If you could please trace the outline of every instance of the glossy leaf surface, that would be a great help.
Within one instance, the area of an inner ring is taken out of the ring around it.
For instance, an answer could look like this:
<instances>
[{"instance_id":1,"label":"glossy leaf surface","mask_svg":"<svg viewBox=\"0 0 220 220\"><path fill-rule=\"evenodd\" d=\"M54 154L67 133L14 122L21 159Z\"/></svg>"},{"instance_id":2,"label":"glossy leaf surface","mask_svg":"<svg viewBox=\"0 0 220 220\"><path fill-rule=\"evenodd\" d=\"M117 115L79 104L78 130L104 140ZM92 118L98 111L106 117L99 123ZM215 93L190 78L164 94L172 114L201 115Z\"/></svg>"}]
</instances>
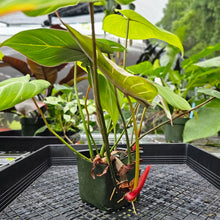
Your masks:
<instances>
[{"instance_id":1,"label":"glossy leaf surface","mask_svg":"<svg viewBox=\"0 0 220 220\"><path fill-rule=\"evenodd\" d=\"M27 75L23 77L13 78L0 82L0 101L1 99L0 106L0 111L10 108L17 104L35 96L50 86L50 83L46 81L42 80L37 80L29 81L31 76Z\"/></svg>"},{"instance_id":2,"label":"glossy leaf surface","mask_svg":"<svg viewBox=\"0 0 220 220\"><path fill-rule=\"evenodd\" d=\"M112 120L114 126L115 126L118 120L119 116L119 112L118 110L116 98L114 86L102 75L100 73L98 78L99 86L99 91L102 108L108 112ZM118 96L120 105L122 104L123 96L123 94L118 92Z\"/></svg>"},{"instance_id":3,"label":"glossy leaf surface","mask_svg":"<svg viewBox=\"0 0 220 220\"><path fill-rule=\"evenodd\" d=\"M34 30L23 31L13 36L7 40L2 43L1 46L7 46L13 48L27 57L42 65L49 66L53 66L61 64L61 63L70 62L77 60L81 60L86 59L86 57L81 50L77 44L72 38L68 32L66 31L50 29L36 29Z\"/></svg>"},{"instance_id":4,"label":"glossy leaf surface","mask_svg":"<svg viewBox=\"0 0 220 220\"><path fill-rule=\"evenodd\" d=\"M180 49L180 50L183 54L183 47L181 42L179 38L175 35L169 32L157 27L152 24L146 19L134 11L132 10L119 10L119 12L124 15L122 16L118 14L112 14L106 17L105 18L103 22L103 28L105 31L120 37L126 38L127 28L127 22L129 18L129 28L128 39L146 39L155 38L166 42Z\"/></svg>"},{"instance_id":5,"label":"glossy leaf surface","mask_svg":"<svg viewBox=\"0 0 220 220\"><path fill-rule=\"evenodd\" d=\"M220 99L214 99L209 103L201 107L198 111L198 119L194 118L190 119L186 124L184 130L183 137L183 141L185 142L189 142L193 140L207 137L212 136L217 134L217 133L220 129Z\"/></svg>"},{"instance_id":6,"label":"glossy leaf surface","mask_svg":"<svg viewBox=\"0 0 220 220\"><path fill-rule=\"evenodd\" d=\"M49 66L55 66L63 63L77 61L84 61L88 59L76 42L72 37L68 31L49 29L41 28L43 29L39 29L23 31L15 35L3 42L0 46L7 46L12 48L16 50L32 60L42 65ZM109 40L102 39L98 39L97 44L102 52L108 53L112 53L115 51L123 51L124 47L117 43Z\"/></svg>"},{"instance_id":7,"label":"glossy leaf surface","mask_svg":"<svg viewBox=\"0 0 220 220\"><path fill-rule=\"evenodd\" d=\"M176 108L178 109L185 110L190 110L191 108L191 107L187 101L183 98L172 91L169 87L165 87L161 86L160 85L155 83L155 87L156 86L158 90L158 94L171 105Z\"/></svg>"},{"instance_id":8,"label":"glossy leaf surface","mask_svg":"<svg viewBox=\"0 0 220 220\"><path fill-rule=\"evenodd\" d=\"M123 69L118 66L112 61L110 60L102 54L100 50L97 48L96 50L98 67L109 81L125 94L133 97L138 100L143 102L148 105L148 102L152 102L154 98L157 94L157 90L155 86L150 82L141 77L132 75ZM93 60L93 55L92 40L86 36L83 35L68 25L64 24L71 33L76 41L77 41L81 48L83 50L90 60Z\"/></svg>"}]
</instances>

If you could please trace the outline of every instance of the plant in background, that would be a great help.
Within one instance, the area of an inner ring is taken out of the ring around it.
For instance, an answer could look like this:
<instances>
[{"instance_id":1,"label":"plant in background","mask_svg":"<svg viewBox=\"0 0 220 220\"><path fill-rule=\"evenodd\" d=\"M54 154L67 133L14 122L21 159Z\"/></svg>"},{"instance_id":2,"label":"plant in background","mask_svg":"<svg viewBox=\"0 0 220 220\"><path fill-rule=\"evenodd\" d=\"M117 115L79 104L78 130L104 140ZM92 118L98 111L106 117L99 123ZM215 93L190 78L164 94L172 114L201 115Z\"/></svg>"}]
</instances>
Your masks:
<instances>
[{"instance_id":1,"label":"plant in background","mask_svg":"<svg viewBox=\"0 0 220 220\"><path fill-rule=\"evenodd\" d=\"M61 21L68 31L45 29L40 29L21 32L0 44L0 46L8 46L20 52L29 58L42 65L49 66L56 66L63 63L75 61L74 76L74 88L79 111L84 127L87 138L89 152L88 154L78 151L55 132L48 123L40 108L38 108L49 130L73 151L80 158L84 158L78 162L79 170L83 169L80 166L82 160L88 163L86 166L89 171L86 177L86 182L90 179L90 184L99 189L98 183L103 176L110 175L111 183L110 191L111 197L107 198L108 204L113 203L116 208L120 207L127 200L133 203L143 186L150 168L149 165L139 179L140 173L139 165L140 161L139 145L140 127L138 128L135 116L136 109L134 105L144 104L143 118L148 107L153 101L157 95L162 96L169 104L184 110L191 111L190 105L183 98L167 88L152 82L142 77L129 73L126 69L126 51L128 39L143 39L156 38L164 41L178 48L183 54L183 48L179 38L175 35L164 30L158 28L137 13L131 10L119 10L117 14L111 14L105 17L103 24L104 30L117 36L125 38L125 48L120 45L107 40L96 39L94 27L94 18L93 1L89 1L92 32L92 37L85 36L69 25ZM88 74L88 80L93 92L96 111L97 122L103 139L103 145L99 148L94 141L89 126L89 117L85 117L80 101L77 86L77 66L80 64L86 67ZM72 4L71 0L65 0L61 3L55 0L46 1L29 1L28 4L22 3L18 0L8 1L5 0L0 2L0 14L17 10L27 11L26 15L35 16L50 13L54 11L60 7ZM109 146L108 131L104 116L104 111L108 112L111 118L113 127L117 124L118 118L121 117L123 122L124 128L123 133L126 135L127 149L121 154L126 156L124 163L120 160L120 152L117 148L117 144L121 137L115 141L113 146ZM129 105L131 113L131 121L134 128L135 138L135 142L131 143L127 131L127 125L123 117L121 106L123 103L123 96ZM116 51L121 51L122 47L124 52L124 60L123 67L118 66L111 58L111 54ZM80 186L80 195L86 202L91 202L86 195L96 190L87 190L88 184L84 187ZM127 171L131 169L135 163L134 180L130 181L127 175ZM95 171L99 164L104 164L105 168L98 175ZM110 208L101 203L94 201L94 204L100 208L105 209ZM120 0L119 3L129 3L132 1ZM92 195L97 201L99 192ZM83 174L79 174L79 182L81 183ZM130 154L134 150L135 158ZM99 1L106 3L115 1ZM104 190L105 194L109 195L109 192ZM35 99L33 100L37 106Z\"/></svg>"},{"instance_id":2,"label":"plant in background","mask_svg":"<svg viewBox=\"0 0 220 220\"><path fill-rule=\"evenodd\" d=\"M218 98L216 94L219 89L219 57L203 60L207 57L220 50L220 44L216 44L216 45L205 48L199 53L184 59L180 56L178 50L170 45L166 47L166 52L160 56L158 60L154 60L154 62L145 61L135 65L127 67L127 70L133 73L138 74L144 77L148 77L149 80L156 81L160 81L162 85L170 89L178 95L188 100L189 103L193 106L200 104L207 98L205 90L200 89L204 87L211 89L212 92L207 94ZM187 119L192 118L192 114L184 115L186 124L185 130L183 134L184 142L192 141L192 140L216 134L219 129L215 122L216 117L209 108L210 116L204 118L198 110L199 114L197 118L197 112L193 112L196 114L196 118L187 121ZM183 111L175 105L170 105L170 103L165 97L165 92L162 96L163 100L163 108L166 109L166 115L170 120ZM209 124L212 124L213 129L211 133L205 122L208 117ZM216 104L212 111L218 110ZM195 129L192 130L193 126ZM183 140L181 136L181 141Z\"/></svg>"},{"instance_id":3,"label":"plant in background","mask_svg":"<svg viewBox=\"0 0 220 220\"><path fill-rule=\"evenodd\" d=\"M0 82L0 98L1 102L0 107L0 111L11 108L17 104L22 102L30 98L34 97L46 89L50 86L50 83L44 80L34 80L30 81L30 77L31 76L27 75L23 77L13 78Z\"/></svg>"},{"instance_id":4,"label":"plant in background","mask_svg":"<svg viewBox=\"0 0 220 220\"><path fill-rule=\"evenodd\" d=\"M51 93L55 95L46 97L44 102L47 106L46 118L49 123L51 128L58 133L61 132L66 139L72 144L72 140L68 137L77 132L81 129L83 129L83 127L79 111L75 94L73 92L73 88L68 86L54 84L54 91ZM86 115L86 110L89 112L87 113L91 115L95 112L95 108L93 100L87 100L87 109L85 109L85 100L81 99L80 100L80 104L84 115ZM35 133L42 132L47 128L46 124ZM90 126L90 129L92 129L92 126Z\"/></svg>"}]
</instances>

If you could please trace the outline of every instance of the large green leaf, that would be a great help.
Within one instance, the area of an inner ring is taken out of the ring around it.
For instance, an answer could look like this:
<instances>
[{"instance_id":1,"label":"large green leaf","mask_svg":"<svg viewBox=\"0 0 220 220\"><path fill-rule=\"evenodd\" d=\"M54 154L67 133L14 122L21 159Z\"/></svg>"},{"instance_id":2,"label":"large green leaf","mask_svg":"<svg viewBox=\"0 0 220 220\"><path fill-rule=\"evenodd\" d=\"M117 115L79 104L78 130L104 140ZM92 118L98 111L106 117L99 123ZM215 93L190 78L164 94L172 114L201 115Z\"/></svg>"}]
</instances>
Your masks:
<instances>
[{"instance_id":1,"label":"large green leaf","mask_svg":"<svg viewBox=\"0 0 220 220\"><path fill-rule=\"evenodd\" d=\"M0 3L0 16L5 14L17 11L33 11L27 14L31 15L29 16L34 16L46 14L53 12L59 8L71 5L74 5L80 2L90 2L94 0L91 0L45 0L30 0L26 1L22 0L1 0Z\"/></svg>"},{"instance_id":2,"label":"large green leaf","mask_svg":"<svg viewBox=\"0 0 220 220\"><path fill-rule=\"evenodd\" d=\"M158 90L158 94L168 103L174 107L178 109L185 110L190 110L191 108L191 107L187 101L183 98L175 93L168 87L164 87L156 83L154 85L156 86Z\"/></svg>"},{"instance_id":3,"label":"large green leaf","mask_svg":"<svg viewBox=\"0 0 220 220\"><path fill-rule=\"evenodd\" d=\"M134 11L132 10L119 10L119 12L124 16L122 16L118 14L112 14L106 17L105 18L103 22L103 28L105 31L120 37L126 38L127 28L127 22L129 18L129 31L128 38L131 39L147 39L154 38L165 41L166 42L180 49L183 54L183 47L181 42L179 38L175 35L169 32L155 26L143 17Z\"/></svg>"},{"instance_id":4,"label":"large green leaf","mask_svg":"<svg viewBox=\"0 0 220 220\"><path fill-rule=\"evenodd\" d=\"M155 86L150 82L143 78L138 76L134 76L118 66L112 61L102 54L100 50L97 47L96 51L97 57L97 63L99 68L108 80L120 90L125 94L133 97L138 100L143 102L148 105L148 102L152 102L154 98L157 94L157 90ZM78 43L81 48L92 62L93 56L92 39L88 37L81 34L73 28L68 25L64 23L64 24Z\"/></svg>"},{"instance_id":5,"label":"large green leaf","mask_svg":"<svg viewBox=\"0 0 220 220\"><path fill-rule=\"evenodd\" d=\"M41 92L50 86L50 82L43 80L37 80L29 81L31 76L27 75L23 77L13 78L0 82L0 111L10 108L19 103L23 101L33 97Z\"/></svg>"},{"instance_id":6,"label":"large green leaf","mask_svg":"<svg viewBox=\"0 0 220 220\"><path fill-rule=\"evenodd\" d=\"M219 67L220 65L220 56L213 58L197 63L195 64L194 65L205 68L210 67Z\"/></svg>"},{"instance_id":7,"label":"large green leaf","mask_svg":"<svg viewBox=\"0 0 220 220\"><path fill-rule=\"evenodd\" d=\"M198 110L198 119L193 118L188 121L187 122L184 129L183 137L183 141L185 142L189 142L196 139L203 138L215 135L219 130L220 132L220 100L218 99L214 99L214 100L202 107Z\"/></svg>"},{"instance_id":8,"label":"large green leaf","mask_svg":"<svg viewBox=\"0 0 220 220\"><path fill-rule=\"evenodd\" d=\"M15 35L3 42L0 46L7 46L13 48L27 57L42 65L49 66L55 66L63 63L77 61L84 61L88 58L86 56L76 42L72 37L68 31L49 29L41 28L43 29L39 29L23 31ZM97 43L100 48L102 52L108 53L112 53L115 51L123 51L124 47L117 43L109 40L103 39L98 39Z\"/></svg>"},{"instance_id":9,"label":"large green leaf","mask_svg":"<svg viewBox=\"0 0 220 220\"><path fill-rule=\"evenodd\" d=\"M115 126L117 122L119 117L119 113L115 94L115 90L113 84L102 75L100 73L98 78L99 82L99 91L102 108L108 112L112 120L114 126ZM118 92L119 102L120 106L122 104L123 96L123 94Z\"/></svg>"},{"instance_id":10,"label":"large green leaf","mask_svg":"<svg viewBox=\"0 0 220 220\"><path fill-rule=\"evenodd\" d=\"M42 65L49 66L53 66L61 64L61 63L70 62L77 60L82 60L86 59L86 57L76 42L72 38L70 34L67 31L50 29L37 29L31 30L23 31L15 35L3 42L0 46L7 46L13 48L27 57Z\"/></svg>"}]
</instances>

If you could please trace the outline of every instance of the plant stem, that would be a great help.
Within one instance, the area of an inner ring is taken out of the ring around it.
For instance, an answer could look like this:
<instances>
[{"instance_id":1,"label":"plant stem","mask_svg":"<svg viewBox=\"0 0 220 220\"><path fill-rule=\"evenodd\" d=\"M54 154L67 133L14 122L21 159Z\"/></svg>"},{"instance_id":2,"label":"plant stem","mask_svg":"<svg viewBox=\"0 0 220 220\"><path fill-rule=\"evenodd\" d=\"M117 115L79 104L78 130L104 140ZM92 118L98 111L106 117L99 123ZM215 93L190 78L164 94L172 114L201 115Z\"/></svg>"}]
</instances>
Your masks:
<instances>
[{"instance_id":1,"label":"plant stem","mask_svg":"<svg viewBox=\"0 0 220 220\"><path fill-rule=\"evenodd\" d=\"M136 151L136 157L135 162L136 160L135 169L135 173L134 184L133 189L134 189L138 186L139 174L140 171L139 170L140 155L139 152L139 145L138 132L137 125L135 117L135 113L133 108L132 103L128 95L127 97L130 107L131 113L133 121L134 130L135 134Z\"/></svg>"},{"instance_id":2,"label":"plant stem","mask_svg":"<svg viewBox=\"0 0 220 220\"><path fill-rule=\"evenodd\" d=\"M126 57L127 49L128 40L129 28L129 24L130 20L128 17L127 24L127 28L125 42L124 58L123 63L123 67L125 70L126 66L126 61L127 55Z\"/></svg>"},{"instance_id":3,"label":"plant stem","mask_svg":"<svg viewBox=\"0 0 220 220\"><path fill-rule=\"evenodd\" d=\"M93 160L94 156L93 148L92 147L91 142L87 128L85 118L82 111L82 107L81 106L79 97L77 87L77 62L75 63L74 72L74 85L75 93L76 97L79 110L80 115L83 122L83 124L85 131L88 143L89 150L91 159Z\"/></svg>"},{"instance_id":4,"label":"plant stem","mask_svg":"<svg viewBox=\"0 0 220 220\"><path fill-rule=\"evenodd\" d=\"M91 162L91 160L79 152L69 144L61 137L54 131L53 130L48 123L43 113L37 104L36 100L33 97L32 99L38 110L45 124L51 133L52 133L63 143L75 153L79 156L85 159L90 162Z\"/></svg>"},{"instance_id":5,"label":"plant stem","mask_svg":"<svg viewBox=\"0 0 220 220\"><path fill-rule=\"evenodd\" d=\"M127 145L128 162L128 164L131 164L131 150L129 140L127 129L126 123L122 112L118 98L117 90L116 87L114 87L116 99L117 106L119 111L119 113L121 117L124 128L125 134Z\"/></svg>"},{"instance_id":6,"label":"plant stem","mask_svg":"<svg viewBox=\"0 0 220 220\"><path fill-rule=\"evenodd\" d=\"M107 131L104 118L100 100L98 82L97 64L96 49L95 33L94 24L94 12L93 3L89 3L90 9L91 21L92 29L92 33L93 51L93 71L91 71L92 75L91 73L93 85L94 98L96 107L97 119L101 132L104 144L106 149L109 148L109 144L107 136ZM108 156L109 156L110 159L110 153Z\"/></svg>"},{"instance_id":7,"label":"plant stem","mask_svg":"<svg viewBox=\"0 0 220 220\"><path fill-rule=\"evenodd\" d=\"M112 163L110 158L111 156L109 145L108 137L103 112L101 105L99 93L98 84L97 62L96 51L95 31L94 24L94 11L93 4L91 1L89 4L91 21L92 31L93 52L93 70L91 75L92 77L93 88L95 103L97 112L97 119L100 129L102 135L103 141L105 147L106 155L109 165L109 167L112 179L115 186L117 187L116 181L115 174Z\"/></svg>"},{"instance_id":8,"label":"plant stem","mask_svg":"<svg viewBox=\"0 0 220 220\"><path fill-rule=\"evenodd\" d=\"M74 144L73 143L66 134L66 129L67 131L66 126L64 126L62 121L62 117L63 116L59 115L59 119L58 117L60 125L62 129L63 135L70 144Z\"/></svg>"},{"instance_id":9,"label":"plant stem","mask_svg":"<svg viewBox=\"0 0 220 220\"><path fill-rule=\"evenodd\" d=\"M110 151L112 152L116 147L118 143L121 139L125 131L125 128L121 133L121 134L117 141L115 142ZM128 122L127 121L126 128L127 128L131 121L132 117L131 116ZM134 111L136 112L138 108L139 104L137 104Z\"/></svg>"},{"instance_id":10,"label":"plant stem","mask_svg":"<svg viewBox=\"0 0 220 220\"><path fill-rule=\"evenodd\" d=\"M117 140L117 129L115 125L114 130L114 144Z\"/></svg>"},{"instance_id":11,"label":"plant stem","mask_svg":"<svg viewBox=\"0 0 220 220\"><path fill-rule=\"evenodd\" d=\"M216 97L213 97L209 99L195 107L191 109L176 116L172 118L172 121L178 118L191 112L192 111L193 111L208 103L214 99ZM168 120L164 122L149 130L139 137L139 140L145 136L153 131L154 131L164 125L170 122L170 120ZM134 142L130 145L132 146L136 143Z\"/></svg>"},{"instance_id":12,"label":"plant stem","mask_svg":"<svg viewBox=\"0 0 220 220\"><path fill-rule=\"evenodd\" d=\"M90 84L87 89L85 100L85 108L87 116L87 130L91 139L92 142L96 150L96 153L99 154L99 152L96 144L90 131L89 118L89 114L87 106L88 95L91 87L90 88Z\"/></svg>"},{"instance_id":13,"label":"plant stem","mask_svg":"<svg viewBox=\"0 0 220 220\"><path fill-rule=\"evenodd\" d=\"M142 125L145 115L147 109L148 108L144 107L141 119L138 131L139 134L141 131Z\"/></svg>"}]
</instances>

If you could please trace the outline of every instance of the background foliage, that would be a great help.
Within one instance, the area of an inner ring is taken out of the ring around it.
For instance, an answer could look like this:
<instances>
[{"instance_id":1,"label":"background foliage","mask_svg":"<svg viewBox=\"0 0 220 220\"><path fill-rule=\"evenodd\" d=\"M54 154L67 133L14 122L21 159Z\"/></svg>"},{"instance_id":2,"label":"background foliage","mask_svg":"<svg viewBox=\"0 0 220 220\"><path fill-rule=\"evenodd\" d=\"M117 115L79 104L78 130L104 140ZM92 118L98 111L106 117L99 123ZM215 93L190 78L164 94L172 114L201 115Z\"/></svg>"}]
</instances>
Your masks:
<instances>
[{"instance_id":1,"label":"background foliage","mask_svg":"<svg viewBox=\"0 0 220 220\"><path fill-rule=\"evenodd\" d=\"M219 42L220 36L220 7L219 0L173 0L169 0L167 5L164 11L164 16L161 20L157 25L165 29L178 34L178 29L183 26L185 30L185 35L184 39L183 44L187 56L189 56L200 51L209 45L214 45ZM219 51L214 55L219 55L220 53Z\"/></svg>"}]
</instances>

